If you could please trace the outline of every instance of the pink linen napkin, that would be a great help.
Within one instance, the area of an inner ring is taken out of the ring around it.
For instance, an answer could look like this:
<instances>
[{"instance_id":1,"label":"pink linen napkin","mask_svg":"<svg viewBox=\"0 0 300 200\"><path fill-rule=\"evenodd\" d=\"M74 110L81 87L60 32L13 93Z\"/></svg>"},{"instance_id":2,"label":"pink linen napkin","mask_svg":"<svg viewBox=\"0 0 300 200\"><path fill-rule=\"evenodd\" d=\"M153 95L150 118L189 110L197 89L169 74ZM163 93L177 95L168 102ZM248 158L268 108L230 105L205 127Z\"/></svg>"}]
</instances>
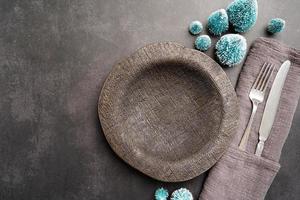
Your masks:
<instances>
[{"instance_id":1,"label":"pink linen napkin","mask_svg":"<svg viewBox=\"0 0 300 200\"><path fill-rule=\"evenodd\" d=\"M240 114L239 129L228 150L210 171L200 195L200 200L260 200L264 198L270 186L280 167L279 161L282 148L287 137L298 102L300 93L300 51L289 47L273 39L259 38L253 43L241 72L236 89L240 104ZM258 140L258 132L262 116L266 101L259 105L253 124L246 151L241 151L238 146L245 129L250 116L252 107L251 102L248 96L251 88L264 62L269 62L274 64L276 69L268 88L266 96L267 96L278 69L285 60L290 60L292 64L283 89L275 121L269 137L265 144L264 150L261 157L254 155L255 150Z\"/></svg>"}]
</instances>

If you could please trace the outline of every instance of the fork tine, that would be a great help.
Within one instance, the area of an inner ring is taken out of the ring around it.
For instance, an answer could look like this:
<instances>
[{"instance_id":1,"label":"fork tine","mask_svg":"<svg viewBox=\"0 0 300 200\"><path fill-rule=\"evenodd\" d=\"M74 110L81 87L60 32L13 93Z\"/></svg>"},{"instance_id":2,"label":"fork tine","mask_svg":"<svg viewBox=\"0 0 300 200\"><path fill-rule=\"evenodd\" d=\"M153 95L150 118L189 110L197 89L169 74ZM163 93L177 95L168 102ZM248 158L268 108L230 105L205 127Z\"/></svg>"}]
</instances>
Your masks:
<instances>
[{"instance_id":1,"label":"fork tine","mask_svg":"<svg viewBox=\"0 0 300 200\"><path fill-rule=\"evenodd\" d=\"M264 79L269 67L269 64L268 63L265 63L264 67L265 66L263 70L262 69L262 73L261 76L260 76L257 84L255 89L259 89L260 88L263 81L263 79Z\"/></svg>"},{"instance_id":2,"label":"fork tine","mask_svg":"<svg viewBox=\"0 0 300 200\"><path fill-rule=\"evenodd\" d=\"M270 72L269 73L268 79L267 79L265 84L263 88L262 89L263 92L265 92L269 83L271 79L271 77L273 73L274 69L274 65L272 64L270 68L271 68Z\"/></svg>"},{"instance_id":3,"label":"fork tine","mask_svg":"<svg viewBox=\"0 0 300 200\"><path fill-rule=\"evenodd\" d=\"M272 68L271 68L272 66L269 62L267 65L267 68L263 75L261 80L260 83L259 87L257 89L261 91L262 91L265 84L265 83L268 79L269 74Z\"/></svg>"},{"instance_id":4,"label":"fork tine","mask_svg":"<svg viewBox=\"0 0 300 200\"><path fill-rule=\"evenodd\" d=\"M264 63L263 66L260 71L252 87L252 88L256 88L258 83L261 78L261 76L263 73L266 67L266 64L268 63Z\"/></svg>"}]
</instances>

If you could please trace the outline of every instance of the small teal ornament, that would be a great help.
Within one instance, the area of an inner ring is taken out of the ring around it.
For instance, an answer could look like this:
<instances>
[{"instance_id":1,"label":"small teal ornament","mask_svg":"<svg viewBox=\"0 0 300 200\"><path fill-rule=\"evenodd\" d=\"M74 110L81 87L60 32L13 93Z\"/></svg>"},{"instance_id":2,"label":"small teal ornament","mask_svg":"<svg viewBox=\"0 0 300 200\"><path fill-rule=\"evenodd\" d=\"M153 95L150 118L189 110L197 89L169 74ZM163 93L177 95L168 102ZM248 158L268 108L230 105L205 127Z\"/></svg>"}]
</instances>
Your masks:
<instances>
[{"instance_id":1,"label":"small teal ornament","mask_svg":"<svg viewBox=\"0 0 300 200\"><path fill-rule=\"evenodd\" d=\"M191 34L196 35L202 32L203 28L203 26L201 22L199 21L194 21L192 22L191 22L189 26L189 30Z\"/></svg>"},{"instance_id":2,"label":"small teal ornament","mask_svg":"<svg viewBox=\"0 0 300 200\"><path fill-rule=\"evenodd\" d=\"M248 31L256 22L258 13L258 7L257 0L234 0L227 8L227 12L229 20L229 21L233 26L235 31L241 33Z\"/></svg>"},{"instance_id":3,"label":"small teal ornament","mask_svg":"<svg viewBox=\"0 0 300 200\"><path fill-rule=\"evenodd\" d=\"M229 26L228 16L225 10L223 9L219 9L211 14L208 18L208 25L207 23L208 29L213 35L220 36L220 35L228 30Z\"/></svg>"},{"instance_id":4,"label":"small teal ornament","mask_svg":"<svg viewBox=\"0 0 300 200\"><path fill-rule=\"evenodd\" d=\"M279 33L277 32L282 32L284 30L285 26L285 20L284 20L280 18L274 18L270 20L267 27L267 31L272 34Z\"/></svg>"},{"instance_id":5,"label":"small teal ornament","mask_svg":"<svg viewBox=\"0 0 300 200\"><path fill-rule=\"evenodd\" d=\"M216 45L216 54L220 62L221 63L230 67L232 66L240 63L246 55L247 47L246 39L242 36L238 34L229 34L222 36Z\"/></svg>"},{"instance_id":6,"label":"small teal ornament","mask_svg":"<svg viewBox=\"0 0 300 200\"><path fill-rule=\"evenodd\" d=\"M160 188L156 190L155 193L155 200L167 200L167 198L169 195L167 190L163 188Z\"/></svg>"},{"instance_id":7,"label":"small teal ornament","mask_svg":"<svg viewBox=\"0 0 300 200\"><path fill-rule=\"evenodd\" d=\"M195 48L201 51L207 51L211 46L211 40L209 36L207 35L200 35L202 36L198 36L195 41Z\"/></svg>"},{"instance_id":8,"label":"small teal ornament","mask_svg":"<svg viewBox=\"0 0 300 200\"><path fill-rule=\"evenodd\" d=\"M188 190L184 188L179 188L181 189L176 190L172 193L171 200L193 200L193 197L189 190Z\"/></svg>"}]
</instances>

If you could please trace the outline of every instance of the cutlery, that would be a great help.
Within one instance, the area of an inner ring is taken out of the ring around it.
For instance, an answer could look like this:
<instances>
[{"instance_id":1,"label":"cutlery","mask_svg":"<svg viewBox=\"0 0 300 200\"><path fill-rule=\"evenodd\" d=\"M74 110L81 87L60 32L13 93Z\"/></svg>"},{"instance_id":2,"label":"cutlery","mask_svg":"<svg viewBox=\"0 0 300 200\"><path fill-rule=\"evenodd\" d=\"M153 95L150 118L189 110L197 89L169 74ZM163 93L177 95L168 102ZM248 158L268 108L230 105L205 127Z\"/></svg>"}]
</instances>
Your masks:
<instances>
[{"instance_id":1,"label":"cutlery","mask_svg":"<svg viewBox=\"0 0 300 200\"><path fill-rule=\"evenodd\" d=\"M291 62L287 60L281 66L275 78L271 88L270 93L267 100L259 130L259 142L257 145L255 155L260 156L261 156L264 147L264 143L267 139L269 135L275 119L279 103L282 90L291 64Z\"/></svg>"},{"instance_id":2,"label":"cutlery","mask_svg":"<svg viewBox=\"0 0 300 200\"><path fill-rule=\"evenodd\" d=\"M257 110L259 104L263 102L266 89L269 82L274 69L273 65L269 63L264 63L250 91L249 96L250 99L252 103L252 112L248 123L242 138L239 145L239 148L245 152L249 136L251 131L251 127Z\"/></svg>"}]
</instances>

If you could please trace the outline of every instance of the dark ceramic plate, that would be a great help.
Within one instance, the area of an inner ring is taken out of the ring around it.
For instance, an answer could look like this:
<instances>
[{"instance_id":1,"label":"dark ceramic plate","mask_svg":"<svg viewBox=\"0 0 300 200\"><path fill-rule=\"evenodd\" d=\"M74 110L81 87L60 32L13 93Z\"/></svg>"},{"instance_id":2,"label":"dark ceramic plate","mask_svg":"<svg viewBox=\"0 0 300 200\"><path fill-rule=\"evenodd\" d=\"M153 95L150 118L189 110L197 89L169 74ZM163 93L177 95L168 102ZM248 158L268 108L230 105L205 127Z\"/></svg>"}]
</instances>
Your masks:
<instances>
[{"instance_id":1,"label":"dark ceramic plate","mask_svg":"<svg viewBox=\"0 0 300 200\"><path fill-rule=\"evenodd\" d=\"M100 95L98 107L99 116L105 136L111 147L124 161L145 174L162 181L174 182L192 179L210 168L221 156L227 148L231 139L237 128L238 112L237 98L229 79L219 65L209 57L198 51L186 48L175 43L168 42L151 44L138 50L132 55L114 66L105 82Z\"/></svg>"}]
</instances>

